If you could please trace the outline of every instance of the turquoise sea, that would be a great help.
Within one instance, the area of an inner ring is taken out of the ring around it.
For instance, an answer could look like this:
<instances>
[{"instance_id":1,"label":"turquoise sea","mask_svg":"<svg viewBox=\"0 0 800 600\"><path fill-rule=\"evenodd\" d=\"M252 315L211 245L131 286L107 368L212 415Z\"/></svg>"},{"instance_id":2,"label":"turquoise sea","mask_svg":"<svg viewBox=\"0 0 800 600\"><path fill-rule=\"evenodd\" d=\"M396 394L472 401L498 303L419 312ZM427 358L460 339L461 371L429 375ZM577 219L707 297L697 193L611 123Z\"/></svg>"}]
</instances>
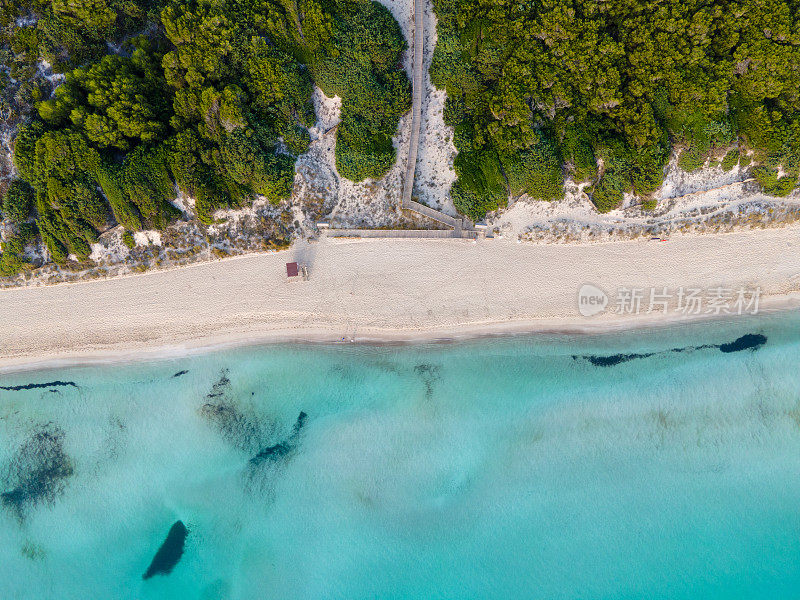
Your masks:
<instances>
[{"instance_id":1,"label":"turquoise sea","mask_svg":"<svg viewBox=\"0 0 800 600\"><path fill-rule=\"evenodd\" d=\"M110 364L0 375L0 599L418 599L800 599L800 312L595 336L523 336L426 345L282 345L238 349L144 363Z\"/></svg>"}]
</instances>

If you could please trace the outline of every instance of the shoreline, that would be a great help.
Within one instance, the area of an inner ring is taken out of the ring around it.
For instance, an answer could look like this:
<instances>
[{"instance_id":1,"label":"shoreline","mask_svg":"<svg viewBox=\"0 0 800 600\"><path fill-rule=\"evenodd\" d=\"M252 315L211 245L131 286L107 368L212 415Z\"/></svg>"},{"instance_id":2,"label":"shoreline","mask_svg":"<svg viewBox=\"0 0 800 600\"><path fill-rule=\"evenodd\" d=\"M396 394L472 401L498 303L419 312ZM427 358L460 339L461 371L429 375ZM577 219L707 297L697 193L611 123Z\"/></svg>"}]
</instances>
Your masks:
<instances>
[{"instance_id":1,"label":"shoreline","mask_svg":"<svg viewBox=\"0 0 800 600\"><path fill-rule=\"evenodd\" d=\"M316 346L397 346L453 344L492 339L541 336L562 337L603 336L645 330L652 331L725 321L746 320L800 310L800 293L766 299L764 308L756 314L732 315L696 315L691 317L673 318L655 317L645 318L639 317L592 323L586 319L562 322L554 321L513 321L483 324L454 328L418 330L388 330L365 332L349 340L333 330L280 330L258 335L241 334L193 339L180 344L149 347L122 347L111 350L78 350L61 354L15 357L0 356L0 376L55 369L89 367L105 365L126 365L136 363L177 360L182 358L223 351L281 345Z\"/></svg>"},{"instance_id":2,"label":"shoreline","mask_svg":"<svg viewBox=\"0 0 800 600\"><path fill-rule=\"evenodd\" d=\"M800 308L800 226L769 230L674 238L667 243L637 241L535 246L492 240L473 243L461 240L325 240L312 244L297 244L287 251L251 255L116 278L0 290L0 373L92 364L152 360L234 347L283 343L365 343L386 344L447 342L495 336L537 334L591 335L733 317L653 313L622 317L607 313L587 319L577 312L577 290L588 282L612 290L627 286L730 286L759 286L763 291L760 313ZM310 265L310 281L287 283L283 263L296 260Z\"/></svg>"}]
</instances>

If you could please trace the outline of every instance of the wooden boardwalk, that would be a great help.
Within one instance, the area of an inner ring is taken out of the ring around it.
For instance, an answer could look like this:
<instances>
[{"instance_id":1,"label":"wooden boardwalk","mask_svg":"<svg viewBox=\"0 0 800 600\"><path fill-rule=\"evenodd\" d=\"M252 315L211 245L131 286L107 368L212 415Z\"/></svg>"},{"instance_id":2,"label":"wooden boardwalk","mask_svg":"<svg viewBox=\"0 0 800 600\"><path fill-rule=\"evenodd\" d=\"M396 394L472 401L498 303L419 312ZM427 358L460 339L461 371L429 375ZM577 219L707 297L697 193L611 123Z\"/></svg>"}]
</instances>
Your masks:
<instances>
[{"instance_id":1,"label":"wooden boardwalk","mask_svg":"<svg viewBox=\"0 0 800 600\"><path fill-rule=\"evenodd\" d=\"M449 238L478 239L478 234L470 222L462 218L452 216L424 205L412 199L420 135L422 102L425 91L423 69L425 26L425 8L426 0L415 0L414 7L413 49L412 98L412 123L407 166L402 193L402 208L433 220L450 228L446 230L416 230L400 229L396 230L376 229L327 229L326 234L330 237L388 238Z\"/></svg>"},{"instance_id":2,"label":"wooden boardwalk","mask_svg":"<svg viewBox=\"0 0 800 600\"><path fill-rule=\"evenodd\" d=\"M412 126L409 149L407 169L404 183L402 204L404 208L411 208L411 202L416 166L420 133L422 101L424 92L423 87L423 68L425 25L425 0L415 0L414 7L413 47L412 98Z\"/></svg>"},{"instance_id":3,"label":"wooden boardwalk","mask_svg":"<svg viewBox=\"0 0 800 600\"><path fill-rule=\"evenodd\" d=\"M411 200L408 206L404 206L405 210L410 210L450 227L455 228L461 224L461 220Z\"/></svg>"},{"instance_id":4,"label":"wooden boardwalk","mask_svg":"<svg viewBox=\"0 0 800 600\"><path fill-rule=\"evenodd\" d=\"M402 195L402 209L414 212L443 224L453 229L452 237L465 237L474 238L472 234L462 236L462 230L473 231L472 224L459 217L455 217L429 207L413 200L412 196L415 177L420 135L422 102L425 94L424 67L425 10L426 0L415 0L414 7L412 78L413 89L412 94L412 126L409 147L408 159Z\"/></svg>"},{"instance_id":5,"label":"wooden boardwalk","mask_svg":"<svg viewBox=\"0 0 800 600\"><path fill-rule=\"evenodd\" d=\"M450 239L454 238L469 239L478 239L478 232L474 230L439 230L383 229L327 229L326 236L333 238L410 238L433 239Z\"/></svg>"}]
</instances>

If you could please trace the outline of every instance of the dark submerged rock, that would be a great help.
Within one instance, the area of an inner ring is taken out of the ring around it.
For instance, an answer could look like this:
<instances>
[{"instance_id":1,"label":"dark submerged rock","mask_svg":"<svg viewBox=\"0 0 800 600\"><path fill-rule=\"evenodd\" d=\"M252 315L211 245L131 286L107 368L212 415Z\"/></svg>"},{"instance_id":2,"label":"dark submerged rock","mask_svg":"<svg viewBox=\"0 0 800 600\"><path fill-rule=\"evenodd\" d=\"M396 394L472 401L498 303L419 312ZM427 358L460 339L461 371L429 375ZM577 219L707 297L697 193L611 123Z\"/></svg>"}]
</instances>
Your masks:
<instances>
[{"instance_id":1,"label":"dark submerged rock","mask_svg":"<svg viewBox=\"0 0 800 600\"><path fill-rule=\"evenodd\" d=\"M182 376L188 374L189 371L187 370L181 370L172 375L172 378L177 378Z\"/></svg>"},{"instance_id":2,"label":"dark submerged rock","mask_svg":"<svg viewBox=\"0 0 800 600\"><path fill-rule=\"evenodd\" d=\"M293 450L293 446L290 445L285 441L259 451L254 457L250 459L250 464L257 465L266 460L277 460L285 457Z\"/></svg>"},{"instance_id":3,"label":"dark submerged rock","mask_svg":"<svg viewBox=\"0 0 800 600\"><path fill-rule=\"evenodd\" d=\"M169 575L182 557L184 550L185 541L188 534L188 530L185 526L182 521L178 520L170 529L165 540L159 548L142 578L146 580L156 575Z\"/></svg>"},{"instance_id":4,"label":"dark submerged rock","mask_svg":"<svg viewBox=\"0 0 800 600\"><path fill-rule=\"evenodd\" d=\"M0 494L0 503L14 512L21 522L29 509L41 503L52 503L64 491L67 479L73 475L74 471L71 460L64 451L63 446L64 433L61 429L48 424L32 434L18 450L6 468L3 478L3 485L12 488Z\"/></svg>"},{"instance_id":5,"label":"dark submerged rock","mask_svg":"<svg viewBox=\"0 0 800 600\"><path fill-rule=\"evenodd\" d=\"M75 382L69 381L51 381L53 382L39 383L32 383L15 386L0 386L0 390L9 391L20 391L38 389L42 389L58 387L71 387L78 388L78 386Z\"/></svg>"},{"instance_id":6,"label":"dark submerged rock","mask_svg":"<svg viewBox=\"0 0 800 600\"><path fill-rule=\"evenodd\" d=\"M211 391L206 397L207 402L199 408L200 415L216 428L225 440L235 447L240 449L249 454L259 449L262 445L264 436L263 432L264 428L260 420L252 409L234 401L231 397L231 383L227 375L227 371L223 371L219 379L212 387Z\"/></svg>"},{"instance_id":7,"label":"dark submerged rock","mask_svg":"<svg viewBox=\"0 0 800 600\"><path fill-rule=\"evenodd\" d=\"M426 392L426 398L430 398L433 394L434 387L436 382L441 379L440 372L440 367L436 365L422 363L415 366L414 369L415 374L420 377L425 386Z\"/></svg>"},{"instance_id":8,"label":"dark submerged rock","mask_svg":"<svg viewBox=\"0 0 800 600\"><path fill-rule=\"evenodd\" d=\"M758 349L767 342L767 337L760 334L747 334L737 339L732 342L719 345L720 351L724 353L731 353L746 350L750 350L754 351Z\"/></svg>"},{"instance_id":9,"label":"dark submerged rock","mask_svg":"<svg viewBox=\"0 0 800 600\"><path fill-rule=\"evenodd\" d=\"M680 353L690 351L694 351L708 349L712 348L716 349L719 346L711 344L704 344L704 345L674 348L669 351L675 353Z\"/></svg>"},{"instance_id":10,"label":"dark submerged rock","mask_svg":"<svg viewBox=\"0 0 800 600\"><path fill-rule=\"evenodd\" d=\"M214 384L213 384L211 392L207 396L207 398L212 399L225 396L229 391L231 383L227 375L228 371L226 369L221 372L219 380Z\"/></svg>"},{"instance_id":11,"label":"dark submerged rock","mask_svg":"<svg viewBox=\"0 0 800 600\"><path fill-rule=\"evenodd\" d=\"M604 367L608 367L615 366L622 363L638 359L647 358L652 356L656 353L647 353L643 354L618 354L605 356L599 355L588 355L580 356L574 355L572 358L576 360L579 358L589 361L593 366Z\"/></svg>"},{"instance_id":12,"label":"dark submerged rock","mask_svg":"<svg viewBox=\"0 0 800 600\"><path fill-rule=\"evenodd\" d=\"M747 334L732 342L723 344L707 344L673 348L667 351L651 353L631 354L617 354L605 356L599 355L572 355L573 360L583 359L589 361L592 365L602 367L611 367L628 361L666 354L667 352L674 353L690 352L709 349L718 349L724 353L728 353L749 350L755 351L767 342L766 336L759 334Z\"/></svg>"},{"instance_id":13,"label":"dark submerged rock","mask_svg":"<svg viewBox=\"0 0 800 600\"><path fill-rule=\"evenodd\" d=\"M301 411L293 427L291 437L296 439L299 435L301 430L304 425L308 415L303 411Z\"/></svg>"},{"instance_id":14,"label":"dark submerged rock","mask_svg":"<svg viewBox=\"0 0 800 600\"><path fill-rule=\"evenodd\" d=\"M254 457L249 460L250 464L256 466L265 461L276 461L284 458L290 455L294 450L301 431L307 418L307 414L301 411L292 429L291 433L286 440L274 445L261 450Z\"/></svg>"}]
</instances>

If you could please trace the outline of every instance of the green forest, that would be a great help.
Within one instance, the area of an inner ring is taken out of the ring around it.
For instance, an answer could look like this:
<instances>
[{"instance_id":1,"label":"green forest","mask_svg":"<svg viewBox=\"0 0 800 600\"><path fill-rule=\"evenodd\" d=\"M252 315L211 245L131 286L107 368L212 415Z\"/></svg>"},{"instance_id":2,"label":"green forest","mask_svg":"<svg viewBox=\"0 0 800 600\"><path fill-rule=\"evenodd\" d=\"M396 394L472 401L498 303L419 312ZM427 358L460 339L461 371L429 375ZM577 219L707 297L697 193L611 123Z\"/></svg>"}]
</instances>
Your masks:
<instances>
[{"instance_id":1,"label":"green forest","mask_svg":"<svg viewBox=\"0 0 800 600\"><path fill-rule=\"evenodd\" d=\"M65 263L71 254L84 261L99 233L117 222L129 230L163 227L180 215L170 202L180 190L194 198L197 218L208 225L215 209L242 205L258 194L278 203L292 194L295 158L307 150L316 116L311 98L314 82L328 95L342 97L342 119L336 131L336 163L339 174L354 181L383 176L396 161L392 140L400 118L411 106L411 85L399 62L406 45L399 26L383 5L367 0L12 0L0 7L0 110L7 122L21 122L14 145L14 160L19 176L3 196L2 213L15 227L16 234L5 242L0 260L0 276L15 273L23 266L22 247L39 234L54 262ZM53 93L32 82L42 59L65 78Z\"/></svg>"},{"instance_id":2,"label":"green forest","mask_svg":"<svg viewBox=\"0 0 800 600\"><path fill-rule=\"evenodd\" d=\"M702 166L708 158L722 156L721 167L731 169L739 160L754 161L753 175L768 194L785 195L795 188L800 168L800 0L433 0L438 21L438 43L430 73L434 85L448 92L444 121L455 128L457 180L451 192L457 209L475 219L505 204L509 195L527 194L546 200L564 196L564 174L579 182L590 182L587 191L600 212L618 207L627 191L645 198L659 187L672 151L680 150L679 165L689 172Z\"/></svg>"},{"instance_id":3,"label":"green forest","mask_svg":"<svg viewBox=\"0 0 800 600\"><path fill-rule=\"evenodd\" d=\"M164 227L180 216L171 202L180 191L194 198L197 219L210 225L215 209L241 206L259 194L276 203L292 195L295 160L308 149L316 116L311 98L314 83L327 95L342 97L342 119L336 130L336 166L340 175L354 181L382 177L396 161L392 137L411 104L411 85L399 62L407 43L388 9L371 0L5 0L0 8L0 115L7 127L15 128L14 160L18 176L2 193L1 215L12 226L0 254L0 276L25 268L24 245L41 238L52 261L86 260L99 233L119 223L128 231ZM681 168L692 172L710 160L727 170L746 164L766 194L782 196L795 189L800 171L800 0L433 0L438 22L438 41L430 71L434 85L447 91L444 119L454 130L456 181L450 193L458 210L476 221L521 193L545 200L563 198L565 177L586 184L584 190L601 213L619 207L626 193L635 193L648 208L675 151ZM61 76L56 87L40 76L43 64Z\"/></svg>"}]
</instances>

